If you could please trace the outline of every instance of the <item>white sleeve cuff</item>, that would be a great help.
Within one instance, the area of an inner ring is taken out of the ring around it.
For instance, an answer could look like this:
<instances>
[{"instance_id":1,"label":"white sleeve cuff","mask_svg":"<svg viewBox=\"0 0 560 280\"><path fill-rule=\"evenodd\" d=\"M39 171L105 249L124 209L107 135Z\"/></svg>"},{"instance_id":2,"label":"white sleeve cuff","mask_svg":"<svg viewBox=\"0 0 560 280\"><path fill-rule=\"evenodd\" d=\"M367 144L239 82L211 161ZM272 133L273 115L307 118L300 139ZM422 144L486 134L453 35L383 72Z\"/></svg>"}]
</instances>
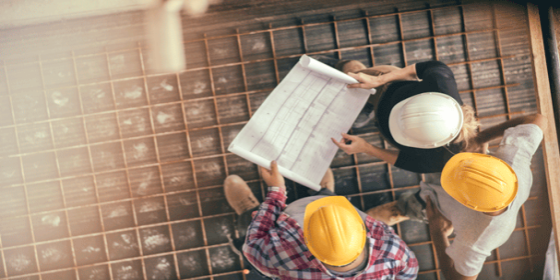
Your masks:
<instances>
[{"instance_id":1,"label":"white sleeve cuff","mask_svg":"<svg viewBox=\"0 0 560 280\"><path fill-rule=\"evenodd\" d=\"M268 187L268 191L270 192L271 191L275 191L282 192L287 198L287 194L285 190L285 186L284 188L276 187L278 186L271 186L273 187Z\"/></svg>"}]
</instances>

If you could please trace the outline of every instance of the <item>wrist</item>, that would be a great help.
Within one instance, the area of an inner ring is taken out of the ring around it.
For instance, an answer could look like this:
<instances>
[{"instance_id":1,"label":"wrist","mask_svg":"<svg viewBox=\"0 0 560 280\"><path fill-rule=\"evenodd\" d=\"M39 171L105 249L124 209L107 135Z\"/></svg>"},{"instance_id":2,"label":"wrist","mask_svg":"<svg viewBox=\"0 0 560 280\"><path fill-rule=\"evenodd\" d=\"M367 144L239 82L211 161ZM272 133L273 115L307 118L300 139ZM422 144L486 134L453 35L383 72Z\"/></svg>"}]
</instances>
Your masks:
<instances>
[{"instance_id":1,"label":"wrist","mask_svg":"<svg viewBox=\"0 0 560 280\"><path fill-rule=\"evenodd\" d=\"M367 143L365 143L361 145L356 147L355 153L367 153L368 149L368 147Z\"/></svg>"},{"instance_id":2,"label":"wrist","mask_svg":"<svg viewBox=\"0 0 560 280\"><path fill-rule=\"evenodd\" d=\"M280 185L276 186L272 186L268 187L268 191L276 191L280 192L284 194L286 194L286 189L284 185Z\"/></svg>"},{"instance_id":3,"label":"wrist","mask_svg":"<svg viewBox=\"0 0 560 280\"><path fill-rule=\"evenodd\" d=\"M380 150L380 148L369 143L365 143L365 144L362 151L367 154L374 155Z\"/></svg>"},{"instance_id":4,"label":"wrist","mask_svg":"<svg viewBox=\"0 0 560 280\"><path fill-rule=\"evenodd\" d=\"M387 73L386 73L379 76L378 77L380 84L381 85L383 85L391 81L390 77L391 73L391 72Z\"/></svg>"}]
</instances>

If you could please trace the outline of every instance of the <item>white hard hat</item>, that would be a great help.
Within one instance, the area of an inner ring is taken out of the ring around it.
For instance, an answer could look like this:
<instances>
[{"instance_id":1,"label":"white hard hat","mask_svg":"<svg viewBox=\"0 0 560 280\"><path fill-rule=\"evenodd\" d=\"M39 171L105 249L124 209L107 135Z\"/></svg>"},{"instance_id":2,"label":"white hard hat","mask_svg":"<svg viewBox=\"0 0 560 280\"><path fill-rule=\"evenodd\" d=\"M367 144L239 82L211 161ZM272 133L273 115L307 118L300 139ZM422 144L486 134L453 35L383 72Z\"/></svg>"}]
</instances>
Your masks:
<instances>
[{"instance_id":1,"label":"white hard hat","mask_svg":"<svg viewBox=\"0 0 560 280\"><path fill-rule=\"evenodd\" d=\"M445 145L453 140L458 135L461 130L463 122L463 115L460 104L451 96L436 92L427 92L407 98L394 106L390 113L389 120L389 128L392 136L396 142L404 146L427 149L439 147Z\"/></svg>"}]
</instances>

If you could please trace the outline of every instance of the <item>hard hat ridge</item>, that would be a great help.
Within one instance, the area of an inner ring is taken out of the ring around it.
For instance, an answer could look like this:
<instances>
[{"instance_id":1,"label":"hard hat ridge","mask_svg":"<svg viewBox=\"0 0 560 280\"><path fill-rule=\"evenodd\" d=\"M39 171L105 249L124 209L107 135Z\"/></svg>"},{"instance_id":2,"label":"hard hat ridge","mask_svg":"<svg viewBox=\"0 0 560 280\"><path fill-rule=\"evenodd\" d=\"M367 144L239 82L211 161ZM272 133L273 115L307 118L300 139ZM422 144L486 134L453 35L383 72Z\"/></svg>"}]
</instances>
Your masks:
<instances>
[{"instance_id":1,"label":"hard hat ridge","mask_svg":"<svg viewBox=\"0 0 560 280\"><path fill-rule=\"evenodd\" d=\"M411 147L428 149L442 146L447 144L457 137L461 130L463 123L463 113L461 107L457 101L451 97L442 93L432 92L427 92L421 94L415 95L397 103L391 110L389 118L389 129L395 141L402 145Z\"/></svg>"},{"instance_id":2,"label":"hard hat ridge","mask_svg":"<svg viewBox=\"0 0 560 280\"><path fill-rule=\"evenodd\" d=\"M441 183L443 188L449 195L462 204L471 209L482 212L492 212L504 209L513 201L517 194L518 186L517 177L514 170L505 162L498 158L489 155L473 153L459 153L451 158L446 164L441 175Z\"/></svg>"},{"instance_id":3,"label":"hard hat ridge","mask_svg":"<svg viewBox=\"0 0 560 280\"><path fill-rule=\"evenodd\" d=\"M320 261L326 264L336 266L342 266L350 263L356 259L364 249L366 238L366 232L364 223L352 204L345 198L341 196L329 196L317 200L307 205L304 217L304 225L303 229L305 242L311 253Z\"/></svg>"},{"instance_id":4,"label":"hard hat ridge","mask_svg":"<svg viewBox=\"0 0 560 280\"><path fill-rule=\"evenodd\" d=\"M495 190L500 193L505 193L506 184L503 180L499 174L491 174L493 175L488 174L476 169L471 166L467 167L464 167L462 171L459 172L465 180L473 181L473 185L482 188L491 188Z\"/></svg>"}]
</instances>

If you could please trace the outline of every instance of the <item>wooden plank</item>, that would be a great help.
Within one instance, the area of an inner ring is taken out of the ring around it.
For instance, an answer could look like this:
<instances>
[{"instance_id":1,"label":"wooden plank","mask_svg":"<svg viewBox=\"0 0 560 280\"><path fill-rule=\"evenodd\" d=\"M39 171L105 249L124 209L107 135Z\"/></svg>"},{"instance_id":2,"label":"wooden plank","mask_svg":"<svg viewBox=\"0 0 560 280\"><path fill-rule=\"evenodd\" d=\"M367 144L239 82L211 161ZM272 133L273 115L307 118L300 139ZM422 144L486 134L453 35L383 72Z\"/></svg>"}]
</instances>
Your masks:
<instances>
[{"instance_id":1,"label":"wooden plank","mask_svg":"<svg viewBox=\"0 0 560 280\"><path fill-rule=\"evenodd\" d=\"M543 149L550 207L556 245L557 254L560 256L560 176L558 169L560 162L559 149L553 109L552 104L552 99L548 74L547 70L542 31L538 8L534 5L528 2L528 16L531 41L532 61L534 69L533 73L534 77L538 111L548 120L548 126L544 134Z\"/></svg>"}]
</instances>

